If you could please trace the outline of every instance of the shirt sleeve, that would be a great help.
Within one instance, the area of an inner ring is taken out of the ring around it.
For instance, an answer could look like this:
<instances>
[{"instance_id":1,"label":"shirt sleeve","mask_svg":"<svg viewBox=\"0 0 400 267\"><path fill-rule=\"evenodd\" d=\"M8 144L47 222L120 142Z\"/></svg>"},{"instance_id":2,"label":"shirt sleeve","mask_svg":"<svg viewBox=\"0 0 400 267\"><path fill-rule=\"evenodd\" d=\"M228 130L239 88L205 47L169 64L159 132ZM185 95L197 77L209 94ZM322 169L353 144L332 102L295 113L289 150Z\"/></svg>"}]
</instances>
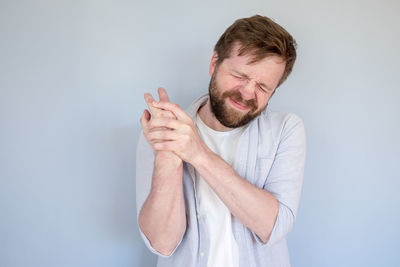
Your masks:
<instances>
[{"instance_id":1,"label":"shirt sleeve","mask_svg":"<svg viewBox=\"0 0 400 267\"><path fill-rule=\"evenodd\" d=\"M271 246L282 240L291 230L295 221L300 198L304 171L306 147L306 141L304 125L302 121L298 116L291 114L284 123L283 129L277 151L275 155L274 160L263 188L274 195L278 199L279 205L278 214L272 231L268 241L265 243L252 231L253 236L258 243L262 245Z\"/></svg>"},{"instance_id":2,"label":"shirt sleeve","mask_svg":"<svg viewBox=\"0 0 400 267\"><path fill-rule=\"evenodd\" d=\"M182 241L182 238L178 244L175 248L170 255L166 255L162 254L155 249L154 249L149 240L146 236L142 231L139 225L139 214L143 205L147 198L151 190L152 176L154 165L154 153L150 145L149 145L142 132L141 131L137 147L136 160L136 196L137 218L137 223L140 234L147 248L153 253L161 257L167 258L173 255L175 251L179 246Z\"/></svg>"}]
</instances>

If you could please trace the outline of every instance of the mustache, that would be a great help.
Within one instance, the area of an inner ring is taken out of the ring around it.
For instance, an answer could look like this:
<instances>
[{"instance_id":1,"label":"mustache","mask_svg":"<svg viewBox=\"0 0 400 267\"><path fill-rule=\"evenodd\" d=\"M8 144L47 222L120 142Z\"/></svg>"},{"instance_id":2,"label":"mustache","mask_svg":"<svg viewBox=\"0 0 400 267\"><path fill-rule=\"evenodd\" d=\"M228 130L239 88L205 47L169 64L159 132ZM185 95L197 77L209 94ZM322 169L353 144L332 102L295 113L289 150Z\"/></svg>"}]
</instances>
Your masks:
<instances>
[{"instance_id":1,"label":"mustache","mask_svg":"<svg viewBox=\"0 0 400 267\"><path fill-rule=\"evenodd\" d=\"M226 98L230 97L231 98L235 101L246 106L251 107L252 111L257 110L258 106L256 100L254 99L247 100L243 100L240 93L236 91L227 91L222 94L222 98Z\"/></svg>"}]
</instances>

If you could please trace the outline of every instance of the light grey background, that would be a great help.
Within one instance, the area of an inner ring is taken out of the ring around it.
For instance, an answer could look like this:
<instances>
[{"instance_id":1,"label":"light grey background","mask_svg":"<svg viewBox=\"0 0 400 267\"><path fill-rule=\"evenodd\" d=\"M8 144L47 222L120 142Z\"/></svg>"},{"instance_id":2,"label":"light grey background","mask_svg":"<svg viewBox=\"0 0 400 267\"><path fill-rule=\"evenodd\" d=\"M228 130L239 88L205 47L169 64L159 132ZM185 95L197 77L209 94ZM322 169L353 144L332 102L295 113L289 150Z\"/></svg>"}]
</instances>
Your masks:
<instances>
[{"instance_id":1,"label":"light grey background","mask_svg":"<svg viewBox=\"0 0 400 267\"><path fill-rule=\"evenodd\" d=\"M147 91L155 93L158 86L164 86L174 101L185 107L206 90L209 82L208 65L214 45L220 35L235 19L256 14L267 15L285 27L298 40L298 60L292 75L271 100L271 108L298 113L305 122L308 140L308 156L301 203L296 224L288 238L292 265L301 267L340 266L399 266L400 229L399 120L399 89L400 5L398 1L315 1L88 1L8 1L0 0L0 267L100 266L154 266L156 259L144 247L137 230L135 200L135 149L140 128L139 118L145 107L142 94Z\"/></svg>"}]
</instances>

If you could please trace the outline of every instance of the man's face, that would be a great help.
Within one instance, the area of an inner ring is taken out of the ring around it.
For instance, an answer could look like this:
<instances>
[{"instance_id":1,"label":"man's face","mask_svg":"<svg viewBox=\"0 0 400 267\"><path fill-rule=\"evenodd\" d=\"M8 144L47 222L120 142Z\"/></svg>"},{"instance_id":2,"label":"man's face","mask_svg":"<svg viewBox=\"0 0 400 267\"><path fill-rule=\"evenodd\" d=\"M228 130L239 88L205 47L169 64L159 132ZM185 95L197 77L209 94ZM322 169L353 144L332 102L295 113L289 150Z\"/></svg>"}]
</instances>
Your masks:
<instances>
[{"instance_id":1,"label":"man's face","mask_svg":"<svg viewBox=\"0 0 400 267\"><path fill-rule=\"evenodd\" d=\"M211 109L218 121L226 127L233 128L243 126L259 115L265 108L268 102L279 82L283 74L285 67L285 62L279 56L270 56L250 65L246 63L251 62L251 56L237 56L239 47L237 44L232 50L231 56L217 66L216 64L217 54L214 55L210 65L210 74L212 75L209 87Z\"/></svg>"}]
</instances>

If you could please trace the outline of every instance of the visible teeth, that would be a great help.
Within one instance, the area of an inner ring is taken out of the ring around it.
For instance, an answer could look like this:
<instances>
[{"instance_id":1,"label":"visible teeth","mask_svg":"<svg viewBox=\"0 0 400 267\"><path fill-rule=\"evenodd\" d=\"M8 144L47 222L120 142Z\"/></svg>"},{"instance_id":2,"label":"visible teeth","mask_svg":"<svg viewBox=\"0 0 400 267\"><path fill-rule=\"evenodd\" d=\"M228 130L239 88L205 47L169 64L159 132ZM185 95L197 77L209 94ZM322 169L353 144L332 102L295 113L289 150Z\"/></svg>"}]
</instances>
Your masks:
<instances>
[{"instance_id":1,"label":"visible teeth","mask_svg":"<svg viewBox=\"0 0 400 267\"><path fill-rule=\"evenodd\" d=\"M241 102L235 100L236 103L244 107L248 107L246 105Z\"/></svg>"}]
</instances>

